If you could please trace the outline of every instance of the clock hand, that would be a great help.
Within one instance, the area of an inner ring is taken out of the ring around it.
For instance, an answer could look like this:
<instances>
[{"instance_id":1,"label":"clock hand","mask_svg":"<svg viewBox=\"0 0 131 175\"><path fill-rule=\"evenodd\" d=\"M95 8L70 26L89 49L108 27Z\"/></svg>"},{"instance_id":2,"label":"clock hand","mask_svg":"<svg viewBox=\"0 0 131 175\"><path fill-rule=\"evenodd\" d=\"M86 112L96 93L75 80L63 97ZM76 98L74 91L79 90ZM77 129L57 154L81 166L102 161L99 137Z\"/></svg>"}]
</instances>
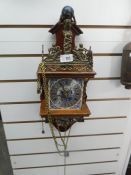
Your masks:
<instances>
[{"instance_id":1,"label":"clock hand","mask_svg":"<svg viewBox=\"0 0 131 175\"><path fill-rule=\"evenodd\" d=\"M68 94L66 90L65 89L64 85L60 82L59 83L61 86L65 97L67 98L67 94Z\"/></svg>"}]
</instances>

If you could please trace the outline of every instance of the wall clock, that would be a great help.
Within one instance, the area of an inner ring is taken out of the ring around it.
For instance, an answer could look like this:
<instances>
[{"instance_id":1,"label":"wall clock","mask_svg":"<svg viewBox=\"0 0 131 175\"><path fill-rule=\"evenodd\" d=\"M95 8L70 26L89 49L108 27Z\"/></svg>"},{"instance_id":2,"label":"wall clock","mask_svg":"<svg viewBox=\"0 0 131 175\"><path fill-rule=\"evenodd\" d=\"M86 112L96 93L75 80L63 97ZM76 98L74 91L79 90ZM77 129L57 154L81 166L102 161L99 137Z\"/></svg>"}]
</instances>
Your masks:
<instances>
[{"instance_id":1,"label":"wall clock","mask_svg":"<svg viewBox=\"0 0 131 175\"><path fill-rule=\"evenodd\" d=\"M80 43L77 47L75 44L75 36L83 33L77 24L75 19L74 12L73 8L69 6L65 6L62 11L59 21L49 30L49 32L56 35L56 41L49 50L48 54L45 57L42 53L42 61L39 66L37 71L38 81L38 91L41 95L40 94L41 99L40 116L47 122L52 122L53 125L61 132L67 131L75 122L80 122L84 121L84 118L90 116L90 111L87 104L87 96L86 91L87 83L89 79L94 77L95 73L93 70L93 57L92 53L91 48L87 49Z\"/></svg>"},{"instance_id":2,"label":"wall clock","mask_svg":"<svg viewBox=\"0 0 131 175\"><path fill-rule=\"evenodd\" d=\"M126 90L127 89L131 89L131 42L129 42L123 49L122 59L121 64L121 77L120 79L122 84L125 85Z\"/></svg>"}]
</instances>

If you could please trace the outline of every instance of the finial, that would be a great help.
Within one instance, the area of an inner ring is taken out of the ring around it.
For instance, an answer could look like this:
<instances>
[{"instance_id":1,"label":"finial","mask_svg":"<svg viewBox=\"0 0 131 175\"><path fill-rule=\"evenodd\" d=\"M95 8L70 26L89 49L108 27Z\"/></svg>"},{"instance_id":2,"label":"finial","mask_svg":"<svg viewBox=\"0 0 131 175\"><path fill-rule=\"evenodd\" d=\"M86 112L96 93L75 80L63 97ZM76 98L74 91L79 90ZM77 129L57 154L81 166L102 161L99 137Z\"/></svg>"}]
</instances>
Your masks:
<instances>
[{"instance_id":1,"label":"finial","mask_svg":"<svg viewBox=\"0 0 131 175\"><path fill-rule=\"evenodd\" d=\"M75 17L74 14L74 9L70 6L66 6L64 7L63 7L60 18L60 22L63 22L63 20L68 19L70 19L76 23Z\"/></svg>"}]
</instances>

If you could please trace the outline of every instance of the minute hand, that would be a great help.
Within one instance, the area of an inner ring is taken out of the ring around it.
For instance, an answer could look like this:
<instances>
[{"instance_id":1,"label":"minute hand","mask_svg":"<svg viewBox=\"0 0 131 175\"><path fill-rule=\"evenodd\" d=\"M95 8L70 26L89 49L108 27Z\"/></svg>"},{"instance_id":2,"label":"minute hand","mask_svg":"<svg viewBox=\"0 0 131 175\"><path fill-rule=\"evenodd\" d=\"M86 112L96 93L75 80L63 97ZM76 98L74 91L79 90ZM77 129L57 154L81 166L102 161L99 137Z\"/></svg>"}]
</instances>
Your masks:
<instances>
[{"instance_id":1,"label":"minute hand","mask_svg":"<svg viewBox=\"0 0 131 175\"><path fill-rule=\"evenodd\" d=\"M67 99L68 92L67 94L67 89L66 91L64 86L60 81L60 84L63 90L64 95Z\"/></svg>"}]
</instances>

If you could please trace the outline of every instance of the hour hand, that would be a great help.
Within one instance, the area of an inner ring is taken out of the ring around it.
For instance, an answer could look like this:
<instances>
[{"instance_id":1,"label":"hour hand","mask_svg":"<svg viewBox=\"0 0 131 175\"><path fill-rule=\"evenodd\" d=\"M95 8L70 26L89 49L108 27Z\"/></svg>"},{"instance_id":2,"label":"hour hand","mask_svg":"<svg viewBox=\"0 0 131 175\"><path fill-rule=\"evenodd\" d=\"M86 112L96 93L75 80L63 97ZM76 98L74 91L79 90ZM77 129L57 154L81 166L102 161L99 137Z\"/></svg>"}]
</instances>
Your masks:
<instances>
[{"instance_id":1,"label":"hour hand","mask_svg":"<svg viewBox=\"0 0 131 175\"><path fill-rule=\"evenodd\" d=\"M60 82L58 83L61 85L64 95L67 96L67 91L65 89L64 85Z\"/></svg>"}]
</instances>

